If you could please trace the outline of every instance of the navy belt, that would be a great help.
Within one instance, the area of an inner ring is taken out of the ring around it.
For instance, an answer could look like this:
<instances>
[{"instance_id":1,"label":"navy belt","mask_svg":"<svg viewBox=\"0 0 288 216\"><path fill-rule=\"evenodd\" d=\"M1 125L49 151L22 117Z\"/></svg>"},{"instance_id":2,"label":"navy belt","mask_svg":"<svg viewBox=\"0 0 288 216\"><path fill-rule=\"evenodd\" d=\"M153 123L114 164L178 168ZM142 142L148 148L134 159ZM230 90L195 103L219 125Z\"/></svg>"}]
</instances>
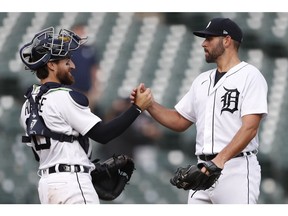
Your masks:
<instances>
[{"instance_id":1,"label":"navy belt","mask_svg":"<svg viewBox=\"0 0 288 216\"><path fill-rule=\"evenodd\" d=\"M91 168L80 165L70 165L64 164L60 164L52 167L50 167L46 169L40 170L41 174L50 174L58 172L76 172L89 173L90 169Z\"/></svg>"},{"instance_id":2,"label":"navy belt","mask_svg":"<svg viewBox=\"0 0 288 216\"><path fill-rule=\"evenodd\" d=\"M217 155L218 154L214 154L210 155L198 155L198 158L204 161L209 161L214 159ZM255 154L257 154L257 150L252 150L254 151L246 152L242 152L232 158L234 158L241 157L250 155Z\"/></svg>"}]
</instances>

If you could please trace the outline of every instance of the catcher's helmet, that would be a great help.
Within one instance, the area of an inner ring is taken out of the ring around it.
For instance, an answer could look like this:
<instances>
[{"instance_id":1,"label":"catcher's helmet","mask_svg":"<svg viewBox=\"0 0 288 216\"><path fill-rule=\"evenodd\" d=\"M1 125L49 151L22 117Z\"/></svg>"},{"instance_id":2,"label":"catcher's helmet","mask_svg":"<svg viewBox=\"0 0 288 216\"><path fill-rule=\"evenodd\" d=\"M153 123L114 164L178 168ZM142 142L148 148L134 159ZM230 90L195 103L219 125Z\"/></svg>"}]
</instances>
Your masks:
<instances>
[{"instance_id":1,"label":"catcher's helmet","mask_svg":"<svg viewBox=\"0 0 288 216\"><path fill-rule=\"evenodd\" d=\"M28 69L32 70L36 70L45 65L49 61L57 60L65 58L70 57L70 52L79 48L83 44L87 41L87 36L86 38L82 38L73 32L69 30L65 29L61 29L58 34L54 34L54 27L50 27L43 30L36 34L30 43L25 44L20 50L20 55L21 59Z\"/></svg>"}]
</instances>

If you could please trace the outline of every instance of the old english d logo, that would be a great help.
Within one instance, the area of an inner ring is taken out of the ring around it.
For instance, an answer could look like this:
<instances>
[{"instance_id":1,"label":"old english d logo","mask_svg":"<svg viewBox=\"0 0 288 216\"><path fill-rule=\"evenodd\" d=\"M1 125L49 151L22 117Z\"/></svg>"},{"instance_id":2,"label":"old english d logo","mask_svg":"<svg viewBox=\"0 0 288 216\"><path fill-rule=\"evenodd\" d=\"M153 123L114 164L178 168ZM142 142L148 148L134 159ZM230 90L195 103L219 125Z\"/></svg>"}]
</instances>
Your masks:
<instances>
[{"instance_id":1,"label":"old english d logo","mask_svg":"<svg viewBox=\"0 0 288 216\"><path fill-rule=\"evenodd\" d=\"M237 110L238 110L238 106L239 94L240 94L238 90L236 89L228 89L224 87L224 88L226 91L226 92L221 98L221 102L223 102L223 106L221 110L221 115L223 111L227 111L232 113Z\"/></svg>"}]
</instances>

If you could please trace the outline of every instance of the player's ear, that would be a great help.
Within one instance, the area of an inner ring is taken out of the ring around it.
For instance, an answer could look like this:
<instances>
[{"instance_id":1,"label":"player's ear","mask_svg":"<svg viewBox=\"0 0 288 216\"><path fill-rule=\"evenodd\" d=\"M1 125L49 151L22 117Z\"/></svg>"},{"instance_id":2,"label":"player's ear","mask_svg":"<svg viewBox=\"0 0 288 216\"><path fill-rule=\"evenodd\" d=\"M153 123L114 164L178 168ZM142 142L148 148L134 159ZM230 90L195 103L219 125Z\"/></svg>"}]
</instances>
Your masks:
<instances>
[{"instance_id":1,"label":"player's ear","mask_svg":"<svg viewBox=\"0 0 288 216\"><path fill-rule=\"evenodd\" d=\"M224 37L223 40L223 46L226 47L230 46L233 42L233 38L232 40L231 36L228 35Z\"/></svg>"},{"instance_id":2,"label":"player's ear","mask_svg":"<svg viewBox=\"0 0 288 216\"><path fill-rule=\"evenodd\" d=\"M55 70L56 62L52 61L48 61L50 62L47 62L47 69L50 71L54 71Z\"/></svg>"}]
</instances>

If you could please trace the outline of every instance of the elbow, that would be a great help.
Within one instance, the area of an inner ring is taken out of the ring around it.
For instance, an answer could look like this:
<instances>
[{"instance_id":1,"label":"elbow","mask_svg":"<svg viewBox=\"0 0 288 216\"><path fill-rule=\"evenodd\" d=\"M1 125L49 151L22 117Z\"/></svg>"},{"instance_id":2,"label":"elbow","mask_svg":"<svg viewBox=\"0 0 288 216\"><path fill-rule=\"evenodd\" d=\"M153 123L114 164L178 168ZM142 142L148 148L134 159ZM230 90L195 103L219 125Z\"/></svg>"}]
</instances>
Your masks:
<instances>
[{"instance_id":1,"label":"elbow","mask_svg":"<svg viewBox=\"0 0 288 216\"><path fill-rule=\"evenodd\" d=\"M176 132L179 132L180 133L185 131L187 129L183 128L172 128L170 129Z\"/></svg>"},{"instance_id":2,"label":"elbow","mask_svg":"<svg viewBox=\"0 0 288 216\"><path fill-rule=\"evenodd\" d=\"M252 139L257 135L258 130L256 129L251 131L251 135Z\"/></svg>"},{"instance_id":3,"label":"elbow","mask_svg":"<svg viewBox=\"0 0 288 216\"><path fill-rule=\"evenodd\" d=\"M254 137L256 137L258 131L257 128L249 127L251 128L247 128L245 131L245 133L248 135L248 139L251 141Z\"/></svg>"},{"instance_id":4,"label":"elbow","mask_svg":"<svg viewBox=\"0 0 288 216\"><path fill-rule=\"evenodd\" d=\"M176 132L183 132L187 130L192 124L191 122L187 121L186 121L179 123L180 121L177 123L176 121L173 125L172 123L173 126L169 128L172 130Z\"/></svg>"},{"instance_id":5,"label":"elbow","mask_svg":"<svg viewBox=\"0 0 288 216\"><path fill-rule=\"evenodd\" d=\"M104 145L108 143L110 140L103 138L98 139L100 138L98 137L88 137L90 138L96 142Z\"/></svg>"},{"instance_id":6,"label":"elbow","mask_svg":"<svg viewBox=\"0 0 288 216\"><path fill-rule=\"evenodd\" d=\"M178 116L177 120L175 119L171 125L171 129L177 132L183 132L187 130L193 123L178 113L177 112Z\"/></svg>"},{"instance_id":7,"label":"elbow","mask_svg":"<svg viewBox=\"0 0 288 216\"><path fill-rule=\"evenodd\" d=\"M177 124L173 125L175 126L169 127L171 131L172 130L175 132L179 132L180 133L186 131L188 127L184 127L183 125L175 125Z\"/></svg>"}]
</instances>

